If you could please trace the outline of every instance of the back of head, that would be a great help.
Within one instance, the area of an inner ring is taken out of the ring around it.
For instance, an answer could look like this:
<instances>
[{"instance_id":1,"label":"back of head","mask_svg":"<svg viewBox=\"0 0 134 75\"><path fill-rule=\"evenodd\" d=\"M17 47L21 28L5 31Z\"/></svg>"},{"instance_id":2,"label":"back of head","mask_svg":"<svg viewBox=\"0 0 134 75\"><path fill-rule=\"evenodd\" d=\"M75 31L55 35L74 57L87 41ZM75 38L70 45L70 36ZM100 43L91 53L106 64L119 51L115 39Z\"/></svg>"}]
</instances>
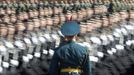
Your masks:
<instances>
[{"instance_id":1,"label":"back of head","mask_svg":"<svg viewBox=\"0 0 134 75\"><path fill-rule=\"evenodd\" d=\"M61 27L61 33L65 36L73 36L77 35L80 31L80 25L75 21L68 21L64 23Z\"/></svg>"}]
</instances>

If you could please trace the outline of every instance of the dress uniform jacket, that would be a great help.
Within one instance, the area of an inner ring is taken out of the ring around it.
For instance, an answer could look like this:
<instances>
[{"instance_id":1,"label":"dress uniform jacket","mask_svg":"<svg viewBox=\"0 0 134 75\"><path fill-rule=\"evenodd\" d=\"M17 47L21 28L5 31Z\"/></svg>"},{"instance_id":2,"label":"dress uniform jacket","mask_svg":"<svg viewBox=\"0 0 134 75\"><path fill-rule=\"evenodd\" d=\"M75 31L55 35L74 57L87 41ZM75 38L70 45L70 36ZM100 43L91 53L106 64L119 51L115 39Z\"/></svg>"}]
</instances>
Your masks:
<instances>
[{"instance_id":1,"label":"dress uniform jacket","mask_svg":"<svg viewBox=\"0 0 134 75\"><path fill-rule=\"evenodd\" d=\"M61 47L55 49L55 52L52 59L49 69L50 74L53 75L89 75L90 67L89 61L87 48L82 46L78 44L73 41L70 41L68 42L62 46L59 46ZM78 69L78 68L83 72L78 73L80 72L62 72L63 69L66 69L69 68L68 70L71 69Z\"/></svg>"}]
</instances>

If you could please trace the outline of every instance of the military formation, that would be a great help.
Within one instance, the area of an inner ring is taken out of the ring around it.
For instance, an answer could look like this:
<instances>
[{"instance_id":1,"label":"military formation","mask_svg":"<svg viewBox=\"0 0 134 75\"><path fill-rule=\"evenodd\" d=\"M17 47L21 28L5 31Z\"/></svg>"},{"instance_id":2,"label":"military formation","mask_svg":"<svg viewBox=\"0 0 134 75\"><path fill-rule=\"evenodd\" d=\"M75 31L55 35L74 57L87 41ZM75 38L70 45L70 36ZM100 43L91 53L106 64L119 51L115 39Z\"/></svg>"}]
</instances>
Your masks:
<instances>
[{"instance_id":1,"label":"military formation","mask_svg":"<svg viewBox=\"0 0 134 75\"><path fill-rule=\"evenodd\" d=\"M35 0L30 0L22 1L14 0L12 1L8 0L6 1L1 1L0 4L0 75L49 75L48 70L51 59L54 53L54 49L60 45L62 41L61 37L65 37L61 33L59 29L63 23L69 20L74 20L78 21L81 27L81 32L80 32L78 41L81 45L86 46L89 50L91 64L91 75L123 75L134 63L134 50L133 52L134 46L134 38L133 40L134 34L134 0L96 0L66 1L57 1Z\"/></svg>"}]
</instances>

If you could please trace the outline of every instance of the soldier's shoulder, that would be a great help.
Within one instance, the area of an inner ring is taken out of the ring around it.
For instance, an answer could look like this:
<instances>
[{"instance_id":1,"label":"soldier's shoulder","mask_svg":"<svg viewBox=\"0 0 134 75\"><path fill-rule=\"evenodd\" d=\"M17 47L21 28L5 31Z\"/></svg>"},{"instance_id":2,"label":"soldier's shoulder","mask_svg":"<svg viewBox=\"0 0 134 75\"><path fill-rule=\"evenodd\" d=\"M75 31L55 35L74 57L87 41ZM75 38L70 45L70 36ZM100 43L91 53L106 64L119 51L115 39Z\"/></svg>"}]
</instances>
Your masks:
<instances>
[{"instance_id":1,"label":"soldier's shoulder","mask_svg":"<svg viewBox=\"0 0 134 75\"><path fill-rule=\"evenodd\" d=\"M71 46L73 49L82 50L88 50L86 49L88 48L83 45L79 43L74 43L76 44L72 44ZM70 48L70 45L68 44L65 45L57 48L54 50L59 50L66 49Z\"/></svg>"},{"instance_id":2,"label":"soldier's shoulder","mask_svg":"<svg viewBox=\"0 0 134 75\"><path fill-rule=\"evenodd\" d=\"M84 44L80 43L77 43L74 45L80 48L86 49L86 46Z\"/></svg>"},{"instance_id":3,"label":"soldier's shoulder","mask_svg":"<svg viewBox=\"0 0 134 75\"><path fill-rule=\"evenodd\" d=\"M65 45L57 47L53 50L55 51L58 51L62 49L68 48L68 45Z\"/></svg>"},{"instance_id":4,"label":"soldier's shoulder","mask_svg":"<svg viewBox=\"0 0 134 75\"><path fill-rule=\"evenodd\" d=\"M87 54L88 52L88 50L86 46L80 43L75 43L77 44L73 44L75 45L73 46L76 51L83 54Z\"/></svg>"},{"instance_id":5,"label":"soldier's shoulder","mask_svg":"<svg viewBox=\"0 0 134 75\"><path fill-rule=\"evenodd\" d=\"M53 50L56 51L60 48L58 47L57 47Z\"/></svg>"},{"instance_id":6,"label":"soldier's shoulder","mask_svg":"<svg viewBox=\"0 0 134 75\"><path fill-rule=\"evenodd\" d=\"M73 47L73 51L74 50L78 53L83 54L81 55L86 54L88 53L88 51L87 47L86 47L82 44L76 43L71 47Z\"/></svg>"}]
</instances>

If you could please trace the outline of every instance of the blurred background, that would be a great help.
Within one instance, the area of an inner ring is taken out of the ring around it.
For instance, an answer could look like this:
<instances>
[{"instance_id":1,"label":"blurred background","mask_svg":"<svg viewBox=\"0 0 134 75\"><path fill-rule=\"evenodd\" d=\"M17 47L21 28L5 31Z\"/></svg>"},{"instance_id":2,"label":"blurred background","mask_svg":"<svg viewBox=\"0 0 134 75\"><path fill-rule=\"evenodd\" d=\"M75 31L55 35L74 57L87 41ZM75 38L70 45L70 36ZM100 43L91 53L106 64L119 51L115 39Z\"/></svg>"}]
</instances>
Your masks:
<instances>
[{"instance_id":1,"label":"blurred background","mask_svg":"<svg viewBox=\"0 0 134 75\"><path fill-rule=\"evenodd\" d=\"M82 45L88 48L90 56L89 56L91 63L91 74L94 75L134 75L134 0L0 0L0 75L49 75L48 70L52 57L54 53L54 49L60 45L61 45L64 40L64 37L59 30L62 24L67 21L73 20L77 21L80 25L81 31L78 36L79 36L77 42Z\"/></svg>"}]
</instances>

